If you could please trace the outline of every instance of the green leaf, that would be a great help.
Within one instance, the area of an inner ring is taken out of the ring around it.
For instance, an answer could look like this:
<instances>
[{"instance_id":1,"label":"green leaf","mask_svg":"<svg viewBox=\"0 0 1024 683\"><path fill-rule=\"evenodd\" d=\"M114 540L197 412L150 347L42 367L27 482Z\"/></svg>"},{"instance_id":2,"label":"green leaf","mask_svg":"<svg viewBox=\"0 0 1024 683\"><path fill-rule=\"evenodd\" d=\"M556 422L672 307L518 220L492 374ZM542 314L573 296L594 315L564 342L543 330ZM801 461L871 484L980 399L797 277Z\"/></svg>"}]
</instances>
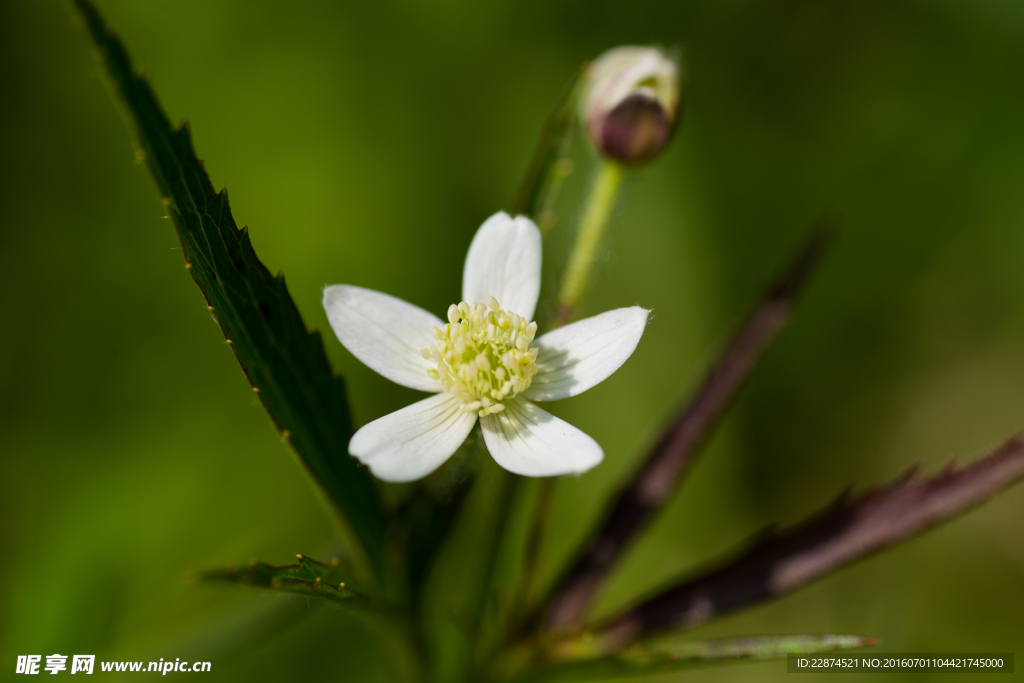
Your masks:
<instances>
[{"instance_id":1,"label":"green leaf","mask_svg":"<svg viewBox=\"0 0 1024 683\"><path fill-rule=\"evenodd\" d=\"M216 192L193 150L187 126L172 128L146 79L135 72L124 45L87 0L76 0L114 91L122 102L140 159L145 161L179 236L189 271L201 290L245 374L275 424L355 533L372 567L380 575L384 522L376 491L370 476L346 451L352 428L344 381L332 372L319 332L308 332L280 274L275 278L257 258L246 228L238 229L230 212L226 191Z\"/></svg>"},{"instance_id":2,"label":"green leaf","mask_svg":"<svg viewBox=\"0 0 1024 683\"><path fill-rule=\"evenodd\" d=\"M871 638L853 635L815 635L760 636L699 641L683 641L646 648L638 645L618 654L580 661L562 663L530 674L516 680L545 681L599 680L669 673L706 665L745 661L783 659L790 653L815 653L862 648L874 645L876 641ZM573 655L572 651L560 653L563 657Z\"/></svg>"},{"instance_id":3,"label":"green leaf","mask_svg":"<svg viewBox=\"0 0 1024 683\"><path fill-rule=\"evenodd\" d=\"M343 603L355 599L358 594L352 587L353 577L346 567L337 559L328 564L323 563L298 554L299 563L293 565L275 566L253 560L245 567L229 567L224 570L215 570L204 572L199 575L201 579L226 581L245 587L256 587L322 598L335 602Z\"/></svg>"},{"instance_id":4,"label":"green leaf","mask_svg":"<svg viewBox=\"0 0 1024 683\"><path fill-rule=\"evenodd\" d=\"M298 563L293 565L275 566L252 559L247 567L232 566L224 570L207 571L198 574L198 579L210 581L226 581L245 588L252 587L319 598L365 614L388 618L393 625L409 634L413 633L414 626L409 615L403 608L375 597L361 590L347 565L337 559L327 564L299 554Z\"/></svg>"}]
</instances>

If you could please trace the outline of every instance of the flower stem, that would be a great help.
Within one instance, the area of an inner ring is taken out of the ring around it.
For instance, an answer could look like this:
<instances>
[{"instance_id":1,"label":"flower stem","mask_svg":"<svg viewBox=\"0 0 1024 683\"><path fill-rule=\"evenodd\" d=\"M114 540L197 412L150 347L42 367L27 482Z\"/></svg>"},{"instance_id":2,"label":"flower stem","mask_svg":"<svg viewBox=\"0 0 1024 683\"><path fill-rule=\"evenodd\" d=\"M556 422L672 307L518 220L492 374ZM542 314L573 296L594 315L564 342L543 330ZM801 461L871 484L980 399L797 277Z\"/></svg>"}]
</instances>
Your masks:
<instances>
[{"instance_id":1,"label":"flower stem","mask_svg":"<svg viewBox=\"0 0 1024 683\"><path fill-rule=\"evenodd\" d=\"M573 318L587 285L625 174L625 168L614 161L603 159L598 162L584 207L576 240L568 262L555 312L545 329L549 330L563 326ZM556 477L539 481L528 530L523 562L523 573L519 589L514 628L521 628L523 619L529 614L530 601L538 580L540 550L554 495Z\"/></svg>"},{"instance_id":2,"label":"flower stem","mask_svg":"<svg viewBox=\"0 0 1024 683\"><path fill-rule=\"evenodd\" d=\"M524 550L522 579L516 604L515 627L519 628L523 619L528 615L534 590L538 583L540 552L544 531L547 527L553 501L555 478L539 479L528 531L526 545Z\"/></svg>"},{"instance_id":3,"label":"flower stem","mask_svg":"<svg viewBox=\"0 0 1024 683\"><path fill-rule=\"evenodd\" d=\"M523 478L502 470L497 470L496 494L497 500L494 523L494 532L484 550L486 558L483 570L483 581L477 598L472 647L475 657L474 668L489 660L495 636L486 632L486 621L489 611L493 610L499 633L495 634L500 645L506 635L500 632L503 624L503 616L495 594L499 577L499 558L505 546L515 501Z\"/></svg>"},{"instance_id":4,"label":"flower stem","mask_svg":"<svg viewBox=\"0 0 1024 683\"><path fill-rule=\"evenodd\" d=\"M585 291L626 170L619 163L609 160L601 160L596 169L582 215L576 241L570 256L557 302L557 306L551 328L560 327L571 320Z\"/></svg>"}]
</instances>

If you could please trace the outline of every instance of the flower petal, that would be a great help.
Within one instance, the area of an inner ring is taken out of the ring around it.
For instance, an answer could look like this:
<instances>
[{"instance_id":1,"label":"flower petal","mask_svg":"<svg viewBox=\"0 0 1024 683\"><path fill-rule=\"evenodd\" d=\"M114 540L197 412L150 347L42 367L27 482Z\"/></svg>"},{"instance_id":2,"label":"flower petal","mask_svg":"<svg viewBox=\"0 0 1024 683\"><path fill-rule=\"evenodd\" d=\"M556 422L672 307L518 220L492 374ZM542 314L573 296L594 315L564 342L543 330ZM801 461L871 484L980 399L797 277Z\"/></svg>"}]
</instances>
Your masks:
<instances>
[{"instance_id":1,"label":"flower petal","mask_svg":"<svg viewBox=\"0 0 1024 683\"><path fill-rule=\"evenodd\" d=\"M360 361L383 376L401 385L426 392L440 392L442 388L439 382L429 377L426 372L436 365L422 356L420 350L434 346L432 327L445 327L442 321L425 310L394 297L376 291L348 285L336 285L325 288L323 302L332 328L343 345Z\"/></svg>"},{"instance_id":2,"label":"flower petal","mask_svg":"<svg viewBox=\"0 0 1024 683\"><path fill-rule=\"evenodd\" d=\"M515 399L505 402L505 410L480 418L487 449L502 468L522 476L541 477L584 472L599 464L603 458L603 450L591 437L526 400Z\"/></svg>"},{"instance_id":3,"label":"flower petal","mask_svg":"<svg viewBox=\"0 0 1024 683\"><path fill-rule=\"evenodd\" d=\"M349 442L349 452L367 466L378 479L391 482L406 482L422 478L434 471L456 451L470 433L477 418L477 413L464 411L459 400L447 393L425 399L369 423L357 431Z\"/></svg>"},{"instance_id":4,"label":"flower petal","mask_svg":"<svg viewBox=\"0 0 1024 683\"><path fill-rule=\"evenodd\" d=\"M493 296L503 308L532 321L540 289L541 265L541 238L539 230L531 220L523 215L513 218L502 211L488 218L477 232L468 250L463 274L463 300L472 303L488 303L488 296Z\"/></svg>"},{"instance_id":5,"label":"flower petal","mask_svg":"<svg viewBox=\"0 0 1024 683\"><path fill-rule=\"evenodd\" d=\"M538 370L529 388L524 393L525 398L541 401L561 399L576 395L596 385L611 375L628 359L635 349L647 323L650 311L639 307L632 307L613 310L566 326L545 334L533 343L539 350L537 361Z\"/></svg>"}]
</instances>

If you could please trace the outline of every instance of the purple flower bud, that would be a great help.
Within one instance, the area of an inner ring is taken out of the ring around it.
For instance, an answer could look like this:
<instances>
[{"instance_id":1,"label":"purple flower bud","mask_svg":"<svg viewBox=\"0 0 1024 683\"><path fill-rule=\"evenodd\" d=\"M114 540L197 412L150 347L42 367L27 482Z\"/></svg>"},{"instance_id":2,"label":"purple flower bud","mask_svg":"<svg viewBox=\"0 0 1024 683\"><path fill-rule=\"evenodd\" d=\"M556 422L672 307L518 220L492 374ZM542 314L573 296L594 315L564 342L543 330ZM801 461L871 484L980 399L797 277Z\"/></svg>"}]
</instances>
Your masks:
<instances>
[{"instance_id":1,"label":"purple flower bud","mask_svg":"<svg viewBox=\"0 0 1024 683\"><path fill-rule=\"evenodd\" d=\"M675 60L655 48L619 47L604 53L589 66L585 88L581 99L583 123L590 139L599 153L624 164L635 165L645 163L660 153L670 139L676 122L680 99L679 68Z\"/></svg>"}]
</instances>

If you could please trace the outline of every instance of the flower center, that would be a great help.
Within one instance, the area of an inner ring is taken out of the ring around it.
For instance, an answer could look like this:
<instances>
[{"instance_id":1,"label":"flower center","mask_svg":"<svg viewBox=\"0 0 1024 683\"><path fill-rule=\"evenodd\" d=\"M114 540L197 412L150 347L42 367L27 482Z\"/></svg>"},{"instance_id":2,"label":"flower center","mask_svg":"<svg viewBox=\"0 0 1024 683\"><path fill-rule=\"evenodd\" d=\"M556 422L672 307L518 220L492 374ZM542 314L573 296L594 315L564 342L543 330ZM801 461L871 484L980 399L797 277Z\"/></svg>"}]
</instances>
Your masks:
<instances>
[{"instance_id":1,"label":"flower center","mask_svg":"<svg viewBox=\"0 0 1024 683\"><path fill-rule=\"evenodd\" d=\"M437 368L428 371L429 376L441 382L444 391L458 398L466 412L478 411L480 416L502 411L506 406L501 402L527 390L537 370L536 362L538 349L529 349L537 330L537 324L502 308L492 295L487 304L463 302L449 306L448 321L443 330L434 327L435 346L420 351L423 357L437 362Z\"/></svg>"}]
</instances>

